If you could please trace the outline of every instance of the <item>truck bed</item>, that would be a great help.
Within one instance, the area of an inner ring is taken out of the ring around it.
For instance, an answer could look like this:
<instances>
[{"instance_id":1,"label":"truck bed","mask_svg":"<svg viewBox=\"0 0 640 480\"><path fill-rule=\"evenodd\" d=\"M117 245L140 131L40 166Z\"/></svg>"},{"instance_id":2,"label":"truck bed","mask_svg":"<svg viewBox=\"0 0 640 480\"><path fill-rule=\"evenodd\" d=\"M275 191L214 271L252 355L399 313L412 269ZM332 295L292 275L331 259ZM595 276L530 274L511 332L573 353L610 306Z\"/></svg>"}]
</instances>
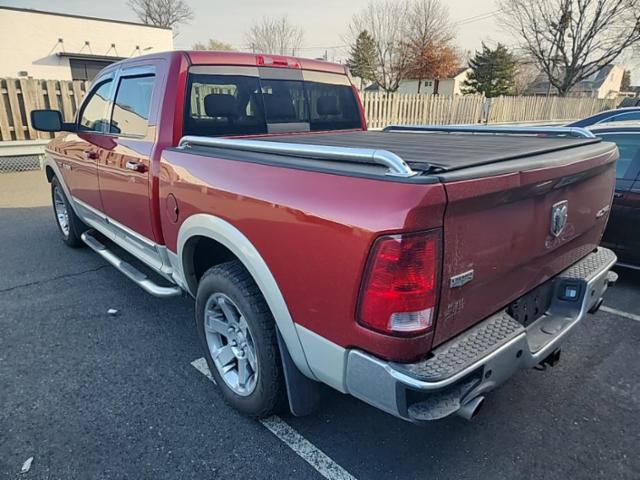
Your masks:
<instances>
[{"instance_id":1,"label":"truck bed","mask_svg":"<svg viewBox=\"0 0 640 480\"><path fill-rule=\"evenodd\" d=\"M342 147L376 149L390 151L405 160L413 169L427 173L440 173L553 152L601 142L599 138L586 138L551 136L484 134L413 132L358 131L360 132L301 134L282 135L260 138L266 141Z\"/></svg>"}]
</instances>

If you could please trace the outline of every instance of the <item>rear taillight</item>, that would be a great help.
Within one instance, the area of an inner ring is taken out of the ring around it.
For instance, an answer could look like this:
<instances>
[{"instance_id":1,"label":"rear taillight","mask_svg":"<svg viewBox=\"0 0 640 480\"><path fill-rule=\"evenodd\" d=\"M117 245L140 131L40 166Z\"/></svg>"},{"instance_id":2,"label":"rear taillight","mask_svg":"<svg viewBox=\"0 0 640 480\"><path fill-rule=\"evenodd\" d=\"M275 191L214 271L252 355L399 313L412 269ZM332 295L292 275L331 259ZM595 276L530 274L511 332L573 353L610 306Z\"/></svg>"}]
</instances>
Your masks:
<instances>
[{"instance_id":1,"label":"rear taillight","mask_svg":"<svg viewBox=\"0 0 640 480\"><path fill-rule=\"evenodd\" d=\"M358 310L358 321L364 326L383 333L408 336L424 333L433 327L437 302L437 293L440 265L440 235L438 230L423 233L394 235L381 237L375 242L365 272Z\"/></svg>"}]
</instances>

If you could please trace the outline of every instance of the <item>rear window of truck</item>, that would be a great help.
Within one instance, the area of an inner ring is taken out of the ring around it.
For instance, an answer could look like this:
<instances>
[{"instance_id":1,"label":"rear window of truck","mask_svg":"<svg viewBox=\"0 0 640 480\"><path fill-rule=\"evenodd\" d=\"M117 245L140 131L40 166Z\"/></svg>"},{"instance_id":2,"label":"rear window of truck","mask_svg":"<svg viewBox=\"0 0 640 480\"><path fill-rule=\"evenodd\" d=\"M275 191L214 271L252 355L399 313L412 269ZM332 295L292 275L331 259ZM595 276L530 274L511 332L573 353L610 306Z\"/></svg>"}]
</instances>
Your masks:
<instances>
[{"instance_id":1,"label":"rear window of truck","mask_svg":"<svg viewBox=\"0 0 640 480\"><path fill-rule=\"evenodd\" d=\"M184 135L221 136L260 134L274 132L284 132L334 130L361 128L359 109L351 85L346 85L300 80L264 79L254 76L207 74L189 74L187 106L185 114Z\"/></svg>"}]
</instances>

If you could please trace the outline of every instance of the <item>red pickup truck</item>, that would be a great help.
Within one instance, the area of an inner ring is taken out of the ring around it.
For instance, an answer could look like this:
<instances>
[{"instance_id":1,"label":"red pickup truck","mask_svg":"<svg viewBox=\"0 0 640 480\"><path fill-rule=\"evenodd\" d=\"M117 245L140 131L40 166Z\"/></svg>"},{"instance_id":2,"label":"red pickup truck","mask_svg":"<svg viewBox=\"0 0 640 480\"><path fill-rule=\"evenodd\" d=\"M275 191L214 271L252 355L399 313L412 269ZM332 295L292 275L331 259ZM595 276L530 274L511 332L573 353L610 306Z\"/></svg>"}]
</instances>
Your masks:
<instances>
[{"instance_id":1,"label":"red pickup truck","mask_svg":"<svg viewBox=\"0 0 640 480\"><path fill-rule=\"evenodd\" d=\"M147 292L164 298L187 293L196 299L196 324L208 364L225 399L242 412L260 418L286 405L297 415L308 413L318 404L322 383L416 424L456 413L468 419L477 413L487 393L521 368L556 363L564 337L589 313L599 309L605 289L615 281L615 254L598 246L608 217L614 187L616 147L579 128L533 129L404 126L368 132L359 98L343 65L288 57L234 53L178 51L124 60L101 71L72 121L65 123L57 110L32 111L32 125L43 131L64 131L47 146L45 167L59 230L68 246L88 245Z\"/></svg>"}]
</instances>

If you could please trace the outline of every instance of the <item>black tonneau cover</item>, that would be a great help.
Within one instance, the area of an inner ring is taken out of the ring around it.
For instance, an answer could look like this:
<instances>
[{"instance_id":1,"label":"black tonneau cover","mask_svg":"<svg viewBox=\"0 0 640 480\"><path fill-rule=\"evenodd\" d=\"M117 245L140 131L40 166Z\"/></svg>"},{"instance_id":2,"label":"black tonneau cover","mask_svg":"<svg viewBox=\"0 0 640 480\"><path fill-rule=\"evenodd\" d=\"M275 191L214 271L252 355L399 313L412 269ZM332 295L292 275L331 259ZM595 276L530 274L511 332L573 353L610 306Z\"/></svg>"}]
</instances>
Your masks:
<instances>
[{"instance_id":1,"label":"black tonneau cover","mask_svg":"<svg viewBox=\"0 0 640 480\"><path fill-rule=\"evenodd\" d=\"M600 142L600 138L586 138L563 136L551 136L451 133L362 131L362 132L291 134L260 138L265 141L387 150L401 157L414 169L429 173L443 172L547 153Z\"/></svg>"}]
</instances>

